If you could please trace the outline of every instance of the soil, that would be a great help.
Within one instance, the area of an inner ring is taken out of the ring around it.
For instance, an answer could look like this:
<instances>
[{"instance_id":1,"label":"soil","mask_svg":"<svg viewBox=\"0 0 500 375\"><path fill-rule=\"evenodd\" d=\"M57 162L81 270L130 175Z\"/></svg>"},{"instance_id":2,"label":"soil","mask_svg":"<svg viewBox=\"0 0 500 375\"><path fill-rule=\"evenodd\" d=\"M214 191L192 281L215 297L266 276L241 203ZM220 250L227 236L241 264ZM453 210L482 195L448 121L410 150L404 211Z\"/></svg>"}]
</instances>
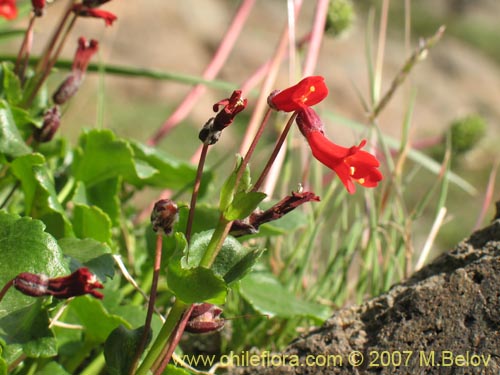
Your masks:
<instances>
[{"instance_id":1,"label":"soil","mask_svg":"<svg viewBox=\"0 0 500 375\"><path fill-rule=\"evenodd\" d=\"M367 301L359 306L346 307L339 310L321 327L297 339L288 346L282 354L298 357L298 363L306 364L307 356L321 357L337 354L336 366L310 366L252 367L233 369L231 375L266 374L428 374L500 374L500 267L500 221L498 217L490 226L478 231L405 281L392 287L387 293ZM355 351L359 351L364 359L359 367L353 367L349 362L349 357ZM393 366L400 361L400 366Z\"/></svg>"}]
</instances>

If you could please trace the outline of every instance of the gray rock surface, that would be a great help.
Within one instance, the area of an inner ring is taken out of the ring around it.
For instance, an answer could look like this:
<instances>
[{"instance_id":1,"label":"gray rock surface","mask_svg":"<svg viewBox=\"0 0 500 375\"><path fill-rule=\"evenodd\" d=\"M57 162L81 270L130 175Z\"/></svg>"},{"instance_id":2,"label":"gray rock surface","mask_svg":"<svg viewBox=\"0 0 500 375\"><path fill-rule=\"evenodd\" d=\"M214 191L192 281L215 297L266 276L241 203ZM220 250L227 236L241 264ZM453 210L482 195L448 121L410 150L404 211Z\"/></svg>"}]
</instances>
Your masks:
<instances>
[{"instance_id":1,"label":"gray rock surface","mask_svg":"<svg viewBox=\"0 0 500 375\"><path fill-rule=\"evenodd\" d=\"M298 360L298 366L272 366L261 368L253 367L234 369L231 374L416 374L500 374L500 220L496 219L490 226L478 231L405 281L392 287L387 293L367 301L361 305L340 309L320 328L292 342L284 352L289 358ZM324 363L330 354L330 366L308 366L306 361L317 360ZM362 363L356 367L352 366L353 356L355 361L363 357Z\"/></svg>"}]
</instances>

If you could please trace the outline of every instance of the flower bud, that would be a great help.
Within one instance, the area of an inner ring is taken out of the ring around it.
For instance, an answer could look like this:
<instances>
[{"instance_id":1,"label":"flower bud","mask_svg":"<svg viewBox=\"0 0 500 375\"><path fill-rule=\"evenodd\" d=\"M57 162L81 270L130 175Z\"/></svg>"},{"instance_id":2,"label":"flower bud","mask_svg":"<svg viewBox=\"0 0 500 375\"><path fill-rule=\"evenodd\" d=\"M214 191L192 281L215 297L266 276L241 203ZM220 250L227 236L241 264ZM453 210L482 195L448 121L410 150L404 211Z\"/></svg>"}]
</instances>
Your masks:
<instances>
[{"instance_id":1,"label":"flower bud","mask_svg":"<svg viewBox=\"0 0 500 375\"><path fill-rule=\"evenodd\" d=\"M60 119L61 115L59 111L59 107L57 105L45 112L43 124L41 128L36 128L33 134L35 141L42 143L51 141L58 129L60 125Z\"/></svg>"},{"instance_id":2,"label":"flower bud","mask_svg":"<svg viewBox=\"0 0 500 375\"><path fill-rule=\"evenodd\" d=\"M178 212L178 207L172 200L168 199L161 199L155 203L153 210L151 214L151 221L153 228L154 232L162 231L166 235L172 234L174 225L178 220L179 217Z\"/></svg>"},{"instance_id":3,"label":"flower bud","mask_svg":"<svg viewBox=\"0 0 500 375\"><path fill-rule=\"evenodd\" d=\"M26 295L36 297L43 296L48 294L48 290L49 280L48 276L41 274L34 274L25 272L16 276L13 282L14 287L21 292Z\"/></svg>"},{"instance_id":4,"label":"flower bud","mask_svg":"<svg viewBox=\"0 0 500 375\"><path fill-rule=\"evenodd\" d=\"M206 303L201 303L199 304L195 304L190 316L186 324L185 331L187 332L199 334L215 332L221 330L225 324L225 320L220 317L222 309L212 304Z\"/></svg>"}]
</instances>

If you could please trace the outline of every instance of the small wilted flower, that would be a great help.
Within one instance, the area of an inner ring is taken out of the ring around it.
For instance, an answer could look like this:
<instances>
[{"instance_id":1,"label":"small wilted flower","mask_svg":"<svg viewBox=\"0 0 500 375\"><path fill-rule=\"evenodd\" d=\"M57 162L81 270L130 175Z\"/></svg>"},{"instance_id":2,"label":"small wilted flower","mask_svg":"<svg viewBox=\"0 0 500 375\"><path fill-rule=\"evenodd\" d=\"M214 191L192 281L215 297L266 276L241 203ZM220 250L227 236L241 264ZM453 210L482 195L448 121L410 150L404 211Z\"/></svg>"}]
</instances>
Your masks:
<instances>
[{"instance_id":1,"label":"small wilted flower","mask_svg":"<svg viewBox=\"0 0 500 375\"><path fill-rule=\"evenodd\" d=\"M164 234L169 235L172 233L174 224L177 222L179 217L178 212L178 208L176 204L172 200L168 199L161 199L155 203L153 210L151 214L151 221L153 228L154 232L162 231Z\"/></svg>"},{"instance_id":2,"label":"small wilted flower","mask_svg":"<svg viewBox=\"0 0 500 375\"><path fill-rule=\"evenodd\" d=\"M13 281L13 286L23 294L35 297L44 296L53 296L60 299L89 294L99 299L103 299L103 294L93 289L104 289L103 285L98 281L96 276L90 272L88 268L82 267L77 270L68 276L53 278L49 278L45 275L41 274L36 274L25 272L16 276Z\"/></svg>"},{"instance_id":3,"label":"small wilted flower","mask_svg":"<svg viewBox=\"0 0 500 375\"><path fill-rule=\"evenodd\" d=\"M47 110L44 115L44 119L43 124L41 128L36 128L33 134L35 140L41 143L45 142L49 142L54 136L60 126L60 122L61 114L57 105L51 109Z\"/></svg>"},{"instance_id":4,"label":"small wilted flower","mask_svg":"<svg viewBox=\"0 0 500 375\"><path fill-rule=\"evenodd\" d=\"M205 333L209 333L217 331L223 328L225 320L219 316L223 313L222 309L215 305L207 303L198 303L200 304L195 304L190 316L186 324L185 331L187 332L200 334Z\"/></svg>"},{"instance_id":5,"label":"small wilted flower","mask_svg":"<svg viewBox=\"0 0 500 375\"><path fill-rule=\"evenodd\" d=\"M203 127L199 134L199 139L204 143L208 145L215 144L219 139L222 131L234 121L235 116L246 108L247 104L247 99L243 99L241 96L241 90L235 90L230 97L222 100L214 104L213 107L214 112L218 112L216 116L208 120ZM223 108L219 111L219 106L223 106Z\"/></svg>"},{"instance_id":6,"label":"small wilted flower","mask_svg":"<svg viewBox=\"0 0 500 375\"><path fill-rule=\"evenodd\" d=\"M289 112L297 111L316 104L322 101L328 94L328 89L325 84L323 76L311 76L303 79L297 84L282 91L273 91L268 98L268 105L275 110Z\"/></svg>"},{"instance_id":7,"label":"small wilted flower","mask_svg":"<svg viewBox=\"0 0 500 375\"><path fill-rule=\"evenodd\" d=\"M15 0L0 0L0 16L6 18L7 20L11 20L16 18L18 13Z\"/></svg>"},{"instance_id":8,"label":"small wilted flower","mask_svg":"<svg viewBox=\"0 0 500 375\"><path fill-rule=\"evenodd\" d=\"M231 227L230 234L233 236L237 237L249 234L253 234L257 233L260 226L266 223L277 220L303 204L312 201L320 201L320 198L311 192L292 192L291 195L287 196L265 211L259 210L254 211L247 219L234 221Z\"/></svg>"},{"instance_id":9,"label":"small wilted flower","mask_svg":"<svg viewBox=\"0 0 500 375\"><path fill-rule=\"evenodd\" d=\"M82 17L86 17L99 18L104 20L106 26L112 26L113 22L117 20L117 16L110 12L99 9L93 8L97 5L87 6L83 3L74 4L72 9L75 14Z\"/></svg>"},{"instance_id":10,"label":"small wilted flower","mask_svg":"<svg viewBox=\"0 0 500 375\"><path fill-rule=\"evenodd\" d=\"M59 105L63 104L73 96L78 90L82 82L91 58L98 50L98 42L92 39L88 44L84 37L80 37L78 41L78 47L76 51L72 67L72 72L59 87L53 95L53 102Z\"/></svg>"},{"instance_id":11,"label":"small wilted flower","mask_svg":"<svg viewBox=\"0 0 500 375\"><path fill-rule=\"evenodd\" d=\"M45 7L46 3L46 0L32 0L32 4L34 13L37 17L41 17L43 15L43 11Z\"/></svg>"}]
</instances>

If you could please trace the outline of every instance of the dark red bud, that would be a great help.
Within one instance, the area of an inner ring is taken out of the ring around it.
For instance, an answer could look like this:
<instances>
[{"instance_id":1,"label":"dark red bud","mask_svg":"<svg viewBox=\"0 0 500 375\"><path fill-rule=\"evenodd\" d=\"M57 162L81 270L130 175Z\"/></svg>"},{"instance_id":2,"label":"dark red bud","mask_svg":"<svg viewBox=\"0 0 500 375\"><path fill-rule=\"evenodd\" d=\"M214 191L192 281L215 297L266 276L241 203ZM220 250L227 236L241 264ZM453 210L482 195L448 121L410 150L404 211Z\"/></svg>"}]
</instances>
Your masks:
<instances>
[{"instance_id":1,"label":"dark red bud","mask_svg":"<svg viewBox=\"0 0 500 375\"><path fill-rule=\"evenodd\" d=\"M72 97L76 94L82 82L81 77L83 77L79 74L72 73L66 78L56 91L53 96L53 100L55 104L61 105L68 101Z\"/></svg>"},{"instance_id":2,"label":"dark red bud","mask_svg":"<svg viewBox=\"0 0 500 375\"><path fill-rule=\"evenodd\" d=\"M46 1L44 0L32 0L32 4L34 12L37 17L41 17L43 15L43 11L46 4Z\"/></svg>"},{"instance_id":3,"label":"dark red bud","mask_svg":"<svg viewBox=\"0 0 500 375\"><path fill-rule=\"evenodd\" d=\"M178 212L178 208L176 204L172 200L168 199L163 199L156 202L154 206L153 210L151 214L151 221L153 228L154 232L162 231L165 235L170 235L173 231L174 224L177 222L179 217Z\"/></svg>"},{"instance_id":4,"label":"dark red bud","mask_svg":"<svg viewBox=\"0 0 500 375\"><path fill-rule=\"evenodd\" d=\"M217 306L207 303L202 303L198 304L195 304L185 328L185 331L198 334L209 333L217 331L223 328L225 321L224 319L220 317L222 309Z\"/></svg>"},{"instance_id":5,"label":"dark red bud","mask_svg":"<svg viewBox=\"0 0 500 375\"><path fill-rule=\"evenodd\" d=\"M54 136L58 129L60 125L60 119L61 115L59 111L59 107L56 105L51 109L45 112L43 124L41 128L36 128L33 135L36 141L41 143L45 142L49 142Z\"/></svg>"},{"instance_id":6,"label":"dark red bud","mask_svg":"<svg viewBox=\"0 0 500 375\"><path fill-rule=\"evenodd\" d=\"M14 278L13 284L15 288L24 294L30 296L36 297L43 296L48 294L48 290L49 280L48 276L41 274L35 274L26 272L18 275Z\"/></svg>"}]
</instances>

